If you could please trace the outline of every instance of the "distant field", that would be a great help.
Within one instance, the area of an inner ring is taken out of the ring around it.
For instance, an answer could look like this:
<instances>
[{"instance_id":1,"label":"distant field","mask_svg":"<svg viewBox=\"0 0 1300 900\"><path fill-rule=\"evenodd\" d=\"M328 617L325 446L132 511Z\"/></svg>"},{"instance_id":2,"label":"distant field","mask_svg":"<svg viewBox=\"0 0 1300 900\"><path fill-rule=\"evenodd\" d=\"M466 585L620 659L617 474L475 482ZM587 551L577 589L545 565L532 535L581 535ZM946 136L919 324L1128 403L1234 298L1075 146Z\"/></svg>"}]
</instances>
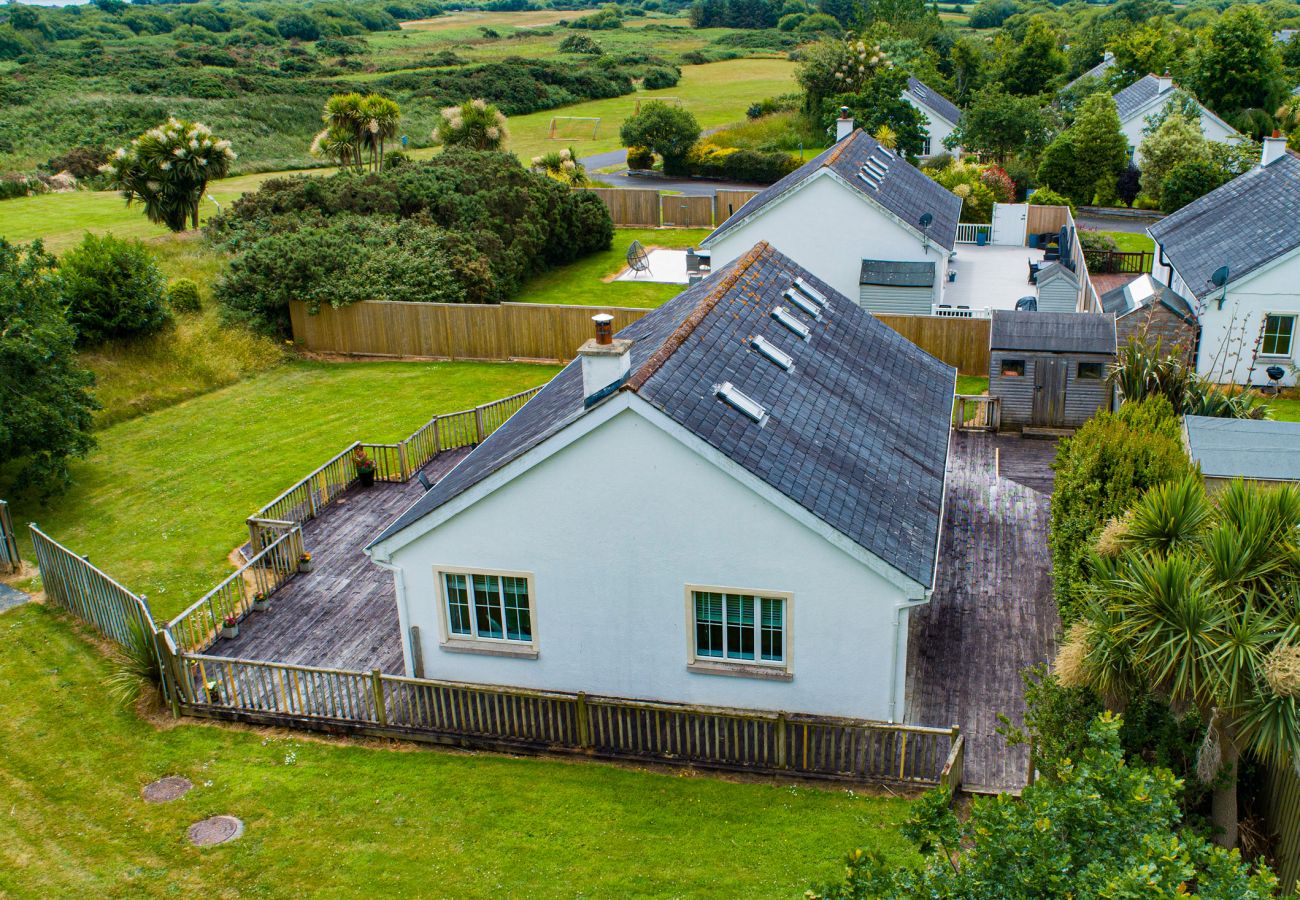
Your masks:
<instances>
[{"instance_id":1,"label":"distant field","mask_svg":"<svg viewBox=\"0 0 1300 900\"><path fill-rule=\"evenodd\" d=\"M443 32L470 27L533 27L553 24L562 19L571 19L584 15L585 11L568 11L546 10L511 12L493 12L477 10L464 10L429 19L416 20L400 23L403 31Z\"/></svg>"}]
</instances>

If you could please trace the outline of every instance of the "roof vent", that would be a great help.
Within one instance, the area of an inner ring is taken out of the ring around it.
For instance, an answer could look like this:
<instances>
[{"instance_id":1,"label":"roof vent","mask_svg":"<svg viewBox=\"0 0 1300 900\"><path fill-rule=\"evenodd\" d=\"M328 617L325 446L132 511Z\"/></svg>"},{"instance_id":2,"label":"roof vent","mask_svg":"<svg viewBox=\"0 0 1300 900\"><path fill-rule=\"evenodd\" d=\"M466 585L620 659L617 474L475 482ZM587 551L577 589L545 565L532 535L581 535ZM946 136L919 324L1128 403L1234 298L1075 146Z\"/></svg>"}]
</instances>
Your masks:
<instances>
[{"instance_id":1,"label":"roof vent","mask_svg":"<svg viewBox=\"0 0 1300 900\"><path fill-rule=\"evenodd\" d=\"M766 414L765 408L755 400L739 390L730 382L726 382L716 388L716 396L751 420L757 423L761 422Z\"/></svg>"},{"instance_id":2,"label":"roof vent","mask_svg":"<svg viewBox=\"0 0 1300 900\"><path fill-rule=\"evenodd\" d=\"M772 311L771 316L803 340L807 341L810 337L810 331L808 327L793 316L789 310L782 306L778 306Z\"/></svg>"},{"instance_id":3,"label":"roof vent","mask_svg":"<svg viewBox=\"0 0 1300 900\"><path fill-rule=\"evenodd\" d=\"M868 173L868 171L865 167L857 173L859 178L870 186L874 190L879 190L880 182L878 176Z\"/></svg>"},{"instance_id":4,"label":"roof vent","mask_svg":"<svg viewBox=\"0 0 1300 900\"><path fill-rule=\"evenodd\" d=\"M807 314L817 319L821 319L821 308L809 298L805 296L799 291L793 287L784 293L784 297Z\"/></svg>"},{"instance_id":5,"label":"roof vent","mask_svg":"<svg viewBox=\"0 0 1300 900\"><path fill-rule=\"evenodd\" d=\"M793 365L793 357L762 336L754 336L750 343L755 350L772 362L776 364L785 371L789 371Z\"/></svg>"},{"instance_id":6,"label":"roof vent","mask_svg":"<svg viewBox=\"0 0 1300 900\"><path fill-rule=\"evenodd\" d=\"M829 306L827 298L819 291L807 283L802 277L796 278L793 286L815 303L824 308Z\"/></svg>"}]
</instances>

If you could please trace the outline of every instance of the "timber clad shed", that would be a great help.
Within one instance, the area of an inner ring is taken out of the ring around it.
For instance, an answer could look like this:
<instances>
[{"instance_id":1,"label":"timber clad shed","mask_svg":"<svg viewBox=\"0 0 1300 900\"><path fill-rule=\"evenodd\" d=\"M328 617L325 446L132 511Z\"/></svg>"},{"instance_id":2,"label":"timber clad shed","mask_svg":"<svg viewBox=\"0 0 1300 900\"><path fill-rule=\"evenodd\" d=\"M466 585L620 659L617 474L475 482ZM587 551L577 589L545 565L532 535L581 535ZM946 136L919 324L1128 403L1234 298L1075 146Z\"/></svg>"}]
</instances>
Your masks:
<instances>
[{"instance_id":1,"label":"timber clad shed","mask_svg":"<svg viewBox=\"0 0 1300 900\"><path fill-rule=\"evenodd\" d=\"M1198 416L1185 416L1183 422L1185 445L1190 459L1199 466L1208 486L1212 489L1236 478L1267 483L1300 483L1300 423L1266 420L1232 419Z\"/></svg>"},{"instance_id":2,"label":"timber clad shed","mask_svg":"<svg viewBox=\"0 0 1300 900\"><path fill-rule=\"evenodd\" d=\"M989 395L1000 399L1002 426L1014 429L1034 427L1078 427L1100 409L1108 408L1113 394L1105 376L1107 367L1116 355L1116 332L1114 315L1102 314L993 310L990 331Z\"/></svg>"},{"instance_id":3,"label":"timber clad shed","mask_svg":"<svg viewBox=\"0 0 1300 900\"><path fill-rule=\"evenodd\" d=\"M931 261L898 261L863 259L861 273L860 306L868 311L930 316L934 296L935 264Z\"/></svg>"}]
</instances>

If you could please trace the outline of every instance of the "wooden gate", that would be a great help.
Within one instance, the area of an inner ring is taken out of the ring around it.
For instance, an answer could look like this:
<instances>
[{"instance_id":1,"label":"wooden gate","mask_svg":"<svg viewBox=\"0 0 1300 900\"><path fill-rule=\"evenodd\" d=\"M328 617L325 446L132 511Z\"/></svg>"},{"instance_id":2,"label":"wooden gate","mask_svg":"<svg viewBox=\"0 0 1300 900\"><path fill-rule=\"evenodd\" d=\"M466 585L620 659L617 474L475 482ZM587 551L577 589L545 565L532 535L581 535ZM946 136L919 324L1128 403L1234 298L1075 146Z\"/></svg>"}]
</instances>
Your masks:
<instances>
[{"instance_id":1,"label":"wooden gate","mask_svg":"<svg viewBox=\"0 0 1300 900\"><path fill-rule=\"evenodd\" d=\"M13 527L11 515L6 501L0 499L0 571L16 572L21 568L21 564L15 531Z\"/></svg>"},{"instance_id":2,"label":"wooden gate","mask_svg":"<svg viewBox=\"0 0 1300 900\"><path fill-rule=\"evenodd\" d=\"M663 226L668 227L713 228L713 198L704 196L662 195L661 200L661 221Z\"/></svg>"},{"instance_id":3,"label":"wooden gate","mask_svg":"<svg viewBox=\"0 0 1300 900\"><path fill-rule=\"evenodd\" d=\"M1063 360L1041 358L1035 361L1035 389L1032 414L1032 424L1044 426L1061 426L1064 422L1066 379L1069 364Z\"/></svg>"},{"instance_id":4,"label":"wooden gate","mask_svg":"<svg viewBox=\"0 0 1300 900\"><path fill-rule=\"evenodd\" d=\"M719 226L723 223L753 197L758 192L742 190L720 190L716 192L714 200L715 206L714 220Z\"/></svg>"}]
</instances>

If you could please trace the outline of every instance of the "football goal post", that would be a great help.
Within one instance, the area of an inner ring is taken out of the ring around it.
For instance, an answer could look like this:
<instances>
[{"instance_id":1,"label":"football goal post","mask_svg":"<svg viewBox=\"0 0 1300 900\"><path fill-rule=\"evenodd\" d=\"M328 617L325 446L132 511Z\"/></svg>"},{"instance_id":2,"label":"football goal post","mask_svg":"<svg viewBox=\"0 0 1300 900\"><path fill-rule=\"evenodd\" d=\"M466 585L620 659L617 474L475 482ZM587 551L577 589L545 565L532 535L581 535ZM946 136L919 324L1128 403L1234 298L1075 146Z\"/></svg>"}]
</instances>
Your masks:
<instances>
[{"instance_id":1,"label":"football goal post","mask_svg":"<svg viewBox=\"0 0 1300 900\"><path fill-rule=\"evenodd\" d=\"M594 140L597 136L601 121L601 117L581 117L557 116L551 118L548 133L548 140Z\"/></svg>"},{"instance_id":2,"label":"football goal post","mask_svg":"<svg viewBox=\"0 0 1300 900\"><path fill-rule=\"evenodd\" d=\"M643 102L659 101L675 107L682 107L683 101L680 97L660 96L648 97L642 98L638 97L635 101L635 113L639 114L641 110Z\"/></svg>"}]
</instances>

